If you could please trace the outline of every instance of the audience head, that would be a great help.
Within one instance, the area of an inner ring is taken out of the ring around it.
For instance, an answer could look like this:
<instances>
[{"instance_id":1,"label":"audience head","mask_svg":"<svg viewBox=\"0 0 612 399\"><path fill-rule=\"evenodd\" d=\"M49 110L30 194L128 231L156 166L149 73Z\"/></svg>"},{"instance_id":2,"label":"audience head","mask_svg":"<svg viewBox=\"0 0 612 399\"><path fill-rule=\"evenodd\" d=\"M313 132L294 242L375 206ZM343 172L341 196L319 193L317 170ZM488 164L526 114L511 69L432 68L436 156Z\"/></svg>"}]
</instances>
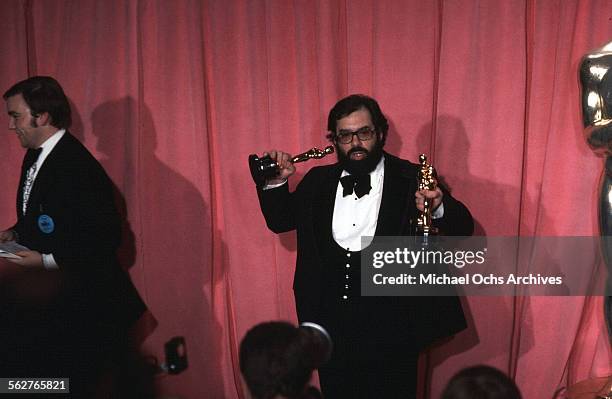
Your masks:
<instances>
[{"instance_id":1,"label":"audience head","mask_svg":"<svg viewBox=\"0 0 612 399\"><path fill-rule=\"evenodd\" d=\"M258 399L284 398L291 399L310 397L309 384L313 370L319 367L328 357L331 346L328 335L320 326L308 323L306 326L296 327L289 323L280 321L273 321L259 324L248 331L241 343L239 355L240 369L252 396Z\"/></svg>"},{"instance_id":2,"label":"audience head","mask_svg":"<svg viewBox=\"0 0 612 399\"><path fill-rule=\"evenodd\" d=\"M480 365L461 370L451 379L442 394L440 399L521 399L521 395L519 390L515 383L507 376L497 369L489 366Z\"/></svg>"}]
</instances>

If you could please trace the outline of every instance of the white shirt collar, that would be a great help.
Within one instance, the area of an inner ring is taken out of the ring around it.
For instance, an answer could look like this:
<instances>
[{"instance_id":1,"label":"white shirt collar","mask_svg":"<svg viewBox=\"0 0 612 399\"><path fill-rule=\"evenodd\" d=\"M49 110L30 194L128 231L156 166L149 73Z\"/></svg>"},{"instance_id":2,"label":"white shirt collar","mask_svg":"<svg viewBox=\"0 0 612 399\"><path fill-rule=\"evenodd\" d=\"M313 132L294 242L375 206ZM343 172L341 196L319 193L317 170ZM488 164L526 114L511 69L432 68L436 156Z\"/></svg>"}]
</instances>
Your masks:
<instances>
[{"instance_id":1,"label":"white shirt collar","mask_svg":"<svg viewBox=\"0 0 612 399\"><path fill-rule=\"evenodd\" d=\"M60 129L51 136L39 147L42 151L37 160L37 166L40 170L40 166L44 163L44 161L49 154L57 144L67 131L64 129Z\"/></svg>"}]
</instances>

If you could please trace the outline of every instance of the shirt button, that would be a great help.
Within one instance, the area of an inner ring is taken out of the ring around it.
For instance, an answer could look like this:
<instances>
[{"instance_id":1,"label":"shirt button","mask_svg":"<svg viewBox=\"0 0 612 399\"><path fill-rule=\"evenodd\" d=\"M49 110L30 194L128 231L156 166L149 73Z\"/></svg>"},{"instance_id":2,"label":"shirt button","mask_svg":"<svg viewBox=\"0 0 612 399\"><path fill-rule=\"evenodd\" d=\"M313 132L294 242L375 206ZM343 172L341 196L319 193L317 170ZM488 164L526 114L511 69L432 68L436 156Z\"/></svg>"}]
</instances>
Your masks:
<instances>
[{"instance_id":1,"label":"shirt button","mask_svg":"<svg viewBox=\"0 0 612 399\"><path fill-rule=\"evenodd\" d=\"M343 299L346 299L344 300L348 299L348 296L347 295L343 295Z\"/></svg>"},{"instance_id":2,"label":"shirt button","mask_svg":"<svg viewBox=\"0 0 612 399\"><path fill-rule=\"evenodd\" d=\"M347 285L345 285L345 289L348 289L350 287Z\"/></svg>"},{"instance_id":3,"label":"shirt button","mask_svg":"<svg viewBox=\"0 0 612 399\"><path fill-rule=\"evenodd\" d=\"M349 275L345 275L345 278L348 279L349 279Z\"/></svg>"},{"instance_id":4,"label":"shirt button","mask_svg":"<svg viewBox=\"0 0 612 399\"><path fill-rule=\"evenodd\" d=\"M347 257L350 257L352 255L349 253L347 253Z\"/></svg>"}]
</instances>

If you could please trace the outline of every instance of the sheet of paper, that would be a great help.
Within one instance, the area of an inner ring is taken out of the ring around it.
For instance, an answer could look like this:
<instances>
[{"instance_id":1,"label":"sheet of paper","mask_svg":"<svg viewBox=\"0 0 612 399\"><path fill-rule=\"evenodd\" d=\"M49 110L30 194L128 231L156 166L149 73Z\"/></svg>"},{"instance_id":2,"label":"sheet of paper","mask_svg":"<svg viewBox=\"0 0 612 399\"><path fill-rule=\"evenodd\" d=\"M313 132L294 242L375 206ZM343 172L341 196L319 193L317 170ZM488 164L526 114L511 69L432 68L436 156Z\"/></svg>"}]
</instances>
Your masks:
<instances>
[{"instance_id":1,"label":"sheet of paper","mask_svg":"<svg viewBox=\"0 0 612 399\"><path fill-rule=\"evenodd\" d=\"M0 258L10 258L17 259L21 258L17 255L14 254L18 252L29 250L28 248L19 244L14 241L7 241L9 242L0 243Z\"/></svg>"}]
</instances>

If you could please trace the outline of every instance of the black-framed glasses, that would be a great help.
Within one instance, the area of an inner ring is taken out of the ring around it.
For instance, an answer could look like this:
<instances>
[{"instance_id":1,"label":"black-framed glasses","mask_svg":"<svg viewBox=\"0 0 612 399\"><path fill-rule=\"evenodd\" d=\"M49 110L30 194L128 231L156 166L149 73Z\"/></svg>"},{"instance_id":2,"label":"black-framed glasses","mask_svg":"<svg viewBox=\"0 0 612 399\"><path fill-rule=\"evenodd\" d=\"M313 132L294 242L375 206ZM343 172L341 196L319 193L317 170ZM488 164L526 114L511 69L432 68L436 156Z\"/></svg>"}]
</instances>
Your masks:
<instances>
[{"instance_id":1,"label":"black-framed glasses","mask_svg":"<svg viewBox=\"0 0 612 399\"><path fill-rule=\"evenodd\" d=\"M371 140L374 136L375 132L374 128L366 126L354 132L348 131L341 131L336 134L335 138L339 143L346 144L350 143L355 135L357 135L358 139L362 141L366 141Z\"/></svg>"}]
</instances>

